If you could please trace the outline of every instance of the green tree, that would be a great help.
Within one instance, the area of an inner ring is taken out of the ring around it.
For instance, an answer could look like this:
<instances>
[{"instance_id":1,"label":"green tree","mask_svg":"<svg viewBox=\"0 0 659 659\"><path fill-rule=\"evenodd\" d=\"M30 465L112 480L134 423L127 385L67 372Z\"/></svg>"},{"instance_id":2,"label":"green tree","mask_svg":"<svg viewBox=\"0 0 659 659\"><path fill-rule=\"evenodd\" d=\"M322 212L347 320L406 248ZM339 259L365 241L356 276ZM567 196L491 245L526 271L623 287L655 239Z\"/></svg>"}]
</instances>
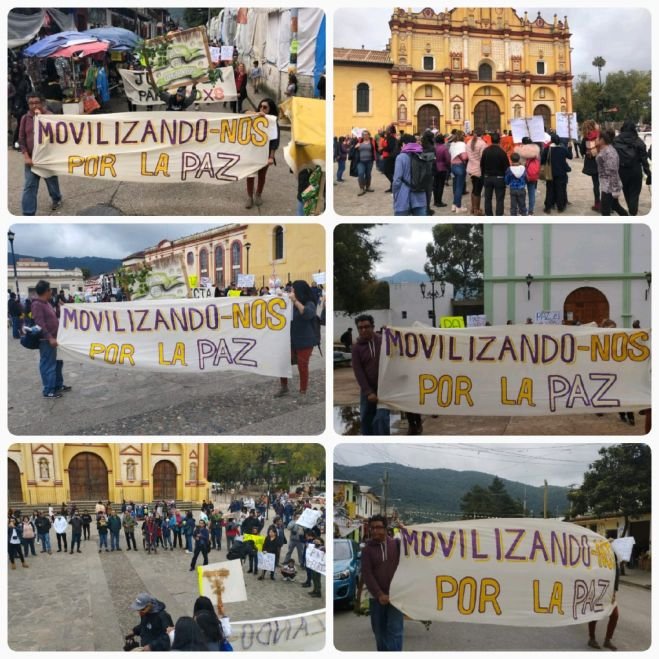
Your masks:
<instances>
[{"instance_id":1,"label":"green tree","mask_svg":"<svg viewBox=\"0 0 659 659\"><path fill-rule=\"evenodd\" d=\"M81 269L83 281L85 281L91 278L91 272L90 268L84 266L79 269Z\"/></svg>"},{"instance_id":2,"label":"green tree","mask_svg":"<svg viewBox=\"0 0 659 659\"><path fill-rule=\"evenodd\" d=\"M426 247L426 253L428 260L424 268L429 277L445 281L454 286L454 297L465 299L477 299L483 296L483 225L477 224L437 224L432 229L434 243L428 243Z\"/></svg>"},{"instance_id":3,"label":"green tree","mask_svg":"<svg viewBox=\"0 0 659 659\"><path fill-rule=\"evenodd\" d=\"M135 270L122 267L116 272L116 279L124 294L128 300L135 298L144 297L149 291L150 286L148 280L152 267L144 261L139 269Z\"/></svg>"},{"instance_id":4,"label":"green tree","mask_svg":"<svg viewBox=\"0 0 659 659\"><path fill-rule=\"evenodd\" d=\"M606 60L600 56L596 56L592 62L592 65L598 69L599 83L600 87L602 86L601 73L602 68L604 68L606 64Z\"/></svg>"},{"instance_id":5,"label":"green tree","mask_svg":"<svg viewBox=\"0 0 659 659\"><path fill-rule=\"evenodd\" d=\"M595 118L597 113L597 105L601 90L597 83L591 80L587 74L580 74L576 79L573 86L573 107L579 122L589 119Z\"/></svg>"},{"instance_id":6,"label":"green tree","mask_svg":"<svg viewBox=\"0 0 659 659\"><path fill-rule=\"evenodd\" d=\"M651 118L651 72L633 70L613 72L607 76L604 92L607 102L606 108L615 107L619 110L615 113L606 113L615 121L621 121L628 118L638 122L649 123Z\"/></svg>"},{"instance_id":7,"label":"green tree","mask_svg":"<svg viewBox=\"0 0 659 659\"><path fill-rule=\"evenodd\" d=\"M376 225L356 224L340 224L335 228L334 235L334 308L349 314L354 314L368 309L372 298L369 287L374 282L373 271L374 264L381 259L380 241L372 238L370 233Z\"/></svg>"},{"instance_id":8,"label":"green tree","mask_svg":"<svg viewBox=\"0 0 659 659\"><path fill-rule=\"evenodd\" d=\"M627 534L631 518L651 510L651 461L650 448L644 444L625 443L601 448L599 452L600 458L590 465L579 488L568 493L568 498L572 504L571 516L584 515L624 515L624 528L623 535Z\"/></svg>"},{"instance_id":9,"label":"green tree","mask_svg":"<svg viewBox=\"0 0 659 659\"><path fill-rule=\"evenodd\" d=\"M211 17L217 16L222 8L209 9L205 8L185 8L183 15L183 22L186 28L190 28L205 25Z\"/></svg>"},{"instance_id":10,"label":"green tree","mask_svg":"<svg viewBox=\"0 0 659 659\"><path fill-rule=\"evenodd\" d=\"M461 509L466 517L473 515L495 517L507 517L520 516L523 512L522 504L511 497L508 493L502 480L495 476L491 484L485 489L478 485L473 486L461 499Z\"/></svg>"}]
</instances>

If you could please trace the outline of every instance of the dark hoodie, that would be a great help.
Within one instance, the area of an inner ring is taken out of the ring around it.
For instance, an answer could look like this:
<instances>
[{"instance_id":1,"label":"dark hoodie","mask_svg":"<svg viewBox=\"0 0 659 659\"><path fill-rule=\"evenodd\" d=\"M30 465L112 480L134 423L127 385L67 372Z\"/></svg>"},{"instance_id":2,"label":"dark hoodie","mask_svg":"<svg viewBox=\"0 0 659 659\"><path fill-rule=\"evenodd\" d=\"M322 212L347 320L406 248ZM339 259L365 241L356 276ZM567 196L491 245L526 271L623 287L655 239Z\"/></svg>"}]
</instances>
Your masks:
<instances>
[{"instance_id":1,"label":"dark hoodie","mask_svg":"<svg viewBox=\"0 0 659 659\"><path fill-rule=\"evenodd\" d=\"M391 582L397 569L400 557L400 544L398 540L387 536L386 540L382 543L372 540L368 541L362 552L361 561L363 579L371 595L377 599L382 594L388 595Z\"/></svg>"},{"instance_id":2,"label":"dark hoodie","mask_svg":"<svg viewBox=\"0 0 659 659\"><path fill-rule=\"evenodd\" d=\"M379 360L382 341L381 335L374 333L371 340L359 337L352 348L352 365L355 376L362 392L367 396L372 393L377 393L378 382Z\"/></svg>"},{"instance_id":3,"label":"dark hoodie","mask_svg":"<svg viewBox=\"0 0 659 659\"><path fill-rule=\"evenodd\" d=\"M167 627L174 626L171 616L165 609L166 605L153 597L151 610L145 615L141 617L140 624L133 628L133 633L140 636L140 644L142 648L149 644L151 651L170 651L170 639L167 633Z\"/></svg>"},{"instance_id":4,"label":"dark hoodie","mask_svg":"<svg viewBox=\"0 0 659 659\"><path fill-rule=\"evenodd\" d=\"M626 122L622 127L619 134L614 138L613 145L618 153L620 169L627 169L634 174L640 177L642 169L647 175L650 172L645 143L640 139L633 124Z\"/></svg>"}]
</instances>

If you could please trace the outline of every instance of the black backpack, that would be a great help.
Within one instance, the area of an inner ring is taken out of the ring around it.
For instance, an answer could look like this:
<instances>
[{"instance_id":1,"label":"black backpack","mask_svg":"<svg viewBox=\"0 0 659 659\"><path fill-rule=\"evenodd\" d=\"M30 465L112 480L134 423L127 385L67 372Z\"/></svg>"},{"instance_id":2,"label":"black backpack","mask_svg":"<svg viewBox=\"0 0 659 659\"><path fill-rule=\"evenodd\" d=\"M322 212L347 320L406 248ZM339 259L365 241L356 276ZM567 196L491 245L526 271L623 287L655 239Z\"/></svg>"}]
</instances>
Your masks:
<instances>
[{"instance_id":1,"label":"black backpack","mask_svg":"<svg viewBox=\"0 0 659 659\"><path fill-rule=\"evenodd\" d=\"M20 344L24 347L28 349L33 350L39 349L41 341L43 337L42 331L32 332L34 331L28 331L20 335Z\"/></svg>"},{"instance_id":2,"label":"black backpack","mask_svg":"<svg viewBox=\"0 0 659 659\"><path fill-rule=\"evenodd\" d=\"M625 168L632 167L637 162L641 162L638 158L636 146L634 144L627 141L618 140L614 140L613 145L617 152L619 159L619 168Z\"/></svg>"},{"instance_id":3,"label":"black backpack","mask_svg":"<svg viewBox=\"0 0 659 659\"><path fill-rule=\"evenodd\" d=\"M314 334L314 341L315 341L314 345L318 346L321 355L322 357L321 336L321 319L315 313L311 321Z\"/></svg>"},{"instance_id":4,"label":"black backpack","mask_svg":"<svg viewBox=\"0 0 659 659\"><path fill-rule=\"evenodd\" d=\"M409 187L413 193L425 192L431 188L433 181L433 170L435 166L435 152L423 152L419 153L409 153L411 166L411 181L403 179L403 183Z\"/></svg>"}]
</instances>

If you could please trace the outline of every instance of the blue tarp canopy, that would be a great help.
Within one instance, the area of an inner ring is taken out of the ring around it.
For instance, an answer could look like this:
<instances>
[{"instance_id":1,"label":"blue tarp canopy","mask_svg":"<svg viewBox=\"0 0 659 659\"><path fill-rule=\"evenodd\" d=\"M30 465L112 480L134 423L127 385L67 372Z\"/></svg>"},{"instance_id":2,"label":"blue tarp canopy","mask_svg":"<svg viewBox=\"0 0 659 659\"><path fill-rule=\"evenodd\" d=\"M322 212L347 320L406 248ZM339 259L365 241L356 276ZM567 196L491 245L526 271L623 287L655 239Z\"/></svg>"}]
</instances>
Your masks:
<instances>
[{"instance_id":1,"label":"blue tarp canopy","mask_svg":"<svg viewBox=\"0 0 659 659\"><path fill-rule=\"evenodd\" d=\"M139 40L138 36L129 30L123 28L113 27L101 27L99 28L90 29L80 33L82 35L87 35L95 37L100 40L107 41L111 44L109 50L132 50L136 47Z\"/></svg>"},{"instance_id":2,"label":"blue tarp canopy","mask_svg":"<svg viewBox=\"0 0 659 659\"><path fill-rule=\"evenodd\" d=\"M83 33L76 31L64 31L56 34L47 36L31 45L24 50L25 56L32 57L46 57L53 52L62 48L76 43L93 41L98 40L89 35L83 36Z\"/></svg>"}]
</instances>

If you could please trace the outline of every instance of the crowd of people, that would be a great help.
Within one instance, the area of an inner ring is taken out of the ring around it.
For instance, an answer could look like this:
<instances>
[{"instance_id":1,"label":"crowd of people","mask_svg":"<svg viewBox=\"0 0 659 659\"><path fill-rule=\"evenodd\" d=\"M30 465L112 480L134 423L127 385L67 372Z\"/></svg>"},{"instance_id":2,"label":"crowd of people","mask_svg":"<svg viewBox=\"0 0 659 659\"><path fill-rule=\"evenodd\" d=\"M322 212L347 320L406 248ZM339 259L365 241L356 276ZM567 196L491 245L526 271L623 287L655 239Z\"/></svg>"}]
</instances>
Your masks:
<instances>
[{"instance_id":1,"label":"crowd of people","mask_svg":"<svg viewBox=\"0 0 659 659\"><path fill-rule=\"evenodd\" d=\"M555 132L545 133L545 141L534 143L528 136L515 145L511 131L488 133L478 129L468 134L456 128L448 135L429 130L418 134L398 133L394 124L372 136L368 130L362 130L360 136L350 135L334 139L334 160L337 164L336 183L344 183L347 163L349 175L357 178L360 197L375 190L372 184L374 168L383 174L390 186L383 191L392 194L393 214L397 216L426 216L435 214L435 208L451 207L451 213L493 216L504 216L506 191L510 200L507 212L512 216L535 215L539 181L544 181L544 214L563 213L570 206L568 182L572 171L571 161L583 154L582 174L592 178L594 199L592 209L608 217L613 211L620 215L637 215L643 182L651 186L651 153L639 136L634 121L625 121L618 132L600 128L593 120L585 120L581 129L583 138L579 141L562 138ZM451 180L451 198L444 202L445 188ZM467 181L470 185L468 203L464 201L468 191ZM624 197L627 209L619 202Z\"/></svg>"}]
</instances>

